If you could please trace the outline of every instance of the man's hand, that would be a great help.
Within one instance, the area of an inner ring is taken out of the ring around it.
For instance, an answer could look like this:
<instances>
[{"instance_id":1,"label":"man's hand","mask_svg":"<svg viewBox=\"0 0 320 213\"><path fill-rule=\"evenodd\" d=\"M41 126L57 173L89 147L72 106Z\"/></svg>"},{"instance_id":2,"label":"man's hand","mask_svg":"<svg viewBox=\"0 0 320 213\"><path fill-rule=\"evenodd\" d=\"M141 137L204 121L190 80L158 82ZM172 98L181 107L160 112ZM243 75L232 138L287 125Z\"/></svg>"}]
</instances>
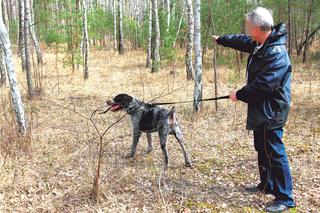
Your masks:
<instances>
[{"instance_id":1,"label":"man's hand","mask_svg":"<svg viewBox=\"0 0 320 213\"><path fill-rule=\"evenodd\" d=\"M217 43L217 39L220 37L216 35L212 35L212 39L213 43Z\"/></svg>"},{"instance_id":2,"label":"man's hand","mask_svg":"<svg viewBox=\"0 0 320 213\"><path fill-rule=\"evenodd\" d=\"M229 96L230 99L234 102L236 102L238 100L236 96L236 91L235 91L231 92L231 94Z\"/></svg>"}]
</instances>

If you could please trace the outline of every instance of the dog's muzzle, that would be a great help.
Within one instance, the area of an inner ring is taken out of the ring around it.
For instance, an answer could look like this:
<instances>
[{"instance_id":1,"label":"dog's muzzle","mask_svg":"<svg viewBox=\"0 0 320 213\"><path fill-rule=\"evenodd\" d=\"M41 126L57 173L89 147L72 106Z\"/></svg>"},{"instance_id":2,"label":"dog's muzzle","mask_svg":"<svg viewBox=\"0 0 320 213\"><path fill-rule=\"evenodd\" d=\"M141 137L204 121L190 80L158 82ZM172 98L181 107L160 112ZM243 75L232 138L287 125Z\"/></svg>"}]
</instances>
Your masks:
<instances>
[{"instance_id":1,"label":"dog's muzzle","mask_svg":"<svg viewBox=\"0 0 320 213\"><path fill-rule=\"evenodd\" d=\"M121 110L123 107L119 104L115 103L114 101L108 100L106 103L111 106L111 111L115 112L116 111Z\"/></svg>"}]
</instances>

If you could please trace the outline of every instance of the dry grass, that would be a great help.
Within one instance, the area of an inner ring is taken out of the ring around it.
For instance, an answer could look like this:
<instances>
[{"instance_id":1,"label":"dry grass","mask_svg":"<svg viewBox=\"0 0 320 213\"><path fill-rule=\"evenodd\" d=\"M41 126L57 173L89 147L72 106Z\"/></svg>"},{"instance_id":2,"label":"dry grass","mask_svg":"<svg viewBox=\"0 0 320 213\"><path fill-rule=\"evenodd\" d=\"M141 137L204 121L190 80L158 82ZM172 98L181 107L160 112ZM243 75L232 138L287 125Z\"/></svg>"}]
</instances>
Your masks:
<instances>
[{"instance_id":1,"label":"dry grass","mask_svg":"<svg viewBox=\"0 0 320 213\"><path fill-rule=\"evenodd\" d=\"M243 186L258 180L256 157L252 141L252 133L248 134L245 128L246 109L244 104L239 103L235 105L226 100L219 102L219 111L215 112L213 103L205 103L202 111L197 115L192 115L192 105L185 104L176 106L178 114L184 130L187 148L194 163L193 170L183 167L183 156L175 140L171 138L168 146L170 158L169 170L161 175L161 196L158 183L161 170L162 158L158 138L154 135L154 150L150 155L146 154L146 136L142 137L138 147L138 153L134 160L128 160L124 158L131 144L131 132L129 118L125 119L110 130L105 139L107 141L117 136L125 135L109 142L105 147L102 167L101 196L99 204L94 204L91 199L91 193L97 153L97 136L88 119L94 109L104 104L105 100L119 93L125 92L147 101L163 93L168 93L180 87L181 89L161 99L161 101L185 100L192 99L193 83L187 83L182 58L178 58L176 65L163 69L158 73L152 74L145 67L145 53L138 51L132 51L121 57L110 51L90 51L90 79L84 82L81 68L73 76L71 69L62 66L64 55L60 54L57 64L54 52L47 50L45 56L44 77L44 95L31 101L24 98L30 121L32 114L32 142L28 150L22 149L5 158L3 148L0 160L0 212L161 212L165 211L200 212L258 212L263 210L265 203L273 199L269 196L249 194L243 190ZM294 67L293 96L293 106L285 133L285 138L294 180L294 193L298 207L297 212L316 211L320 208L319 200L320 180L319 172L320 152L320 111L319 107L320 75L317 65L306 67L298 65ZM234 81L234 71L220 66L219 71L219 94L223 95L241 85L241 81ZM212 69L204 66L204 97L210 97L214 95ZM117 119L118 114L109 113L99 117L97 122L102 129ZM24 78L17 63L22 92L26 94ZM8 97L8 88L1 88L1 97ZM15 142L8 138L1 138L1 144ZM0 105L9 108L2 98ZM0 125L8 127L7 122Z\"/></svg>"}]
</instances>

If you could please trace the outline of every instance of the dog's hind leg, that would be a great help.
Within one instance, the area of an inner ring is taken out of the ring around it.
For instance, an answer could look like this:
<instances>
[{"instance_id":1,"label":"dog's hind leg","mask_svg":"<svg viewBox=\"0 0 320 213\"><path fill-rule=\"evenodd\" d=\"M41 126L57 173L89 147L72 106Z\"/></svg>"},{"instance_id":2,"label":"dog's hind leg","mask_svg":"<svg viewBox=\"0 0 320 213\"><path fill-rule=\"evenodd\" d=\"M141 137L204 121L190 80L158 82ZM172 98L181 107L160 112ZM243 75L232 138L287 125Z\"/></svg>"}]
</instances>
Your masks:
<instances>
[{"instance_id":1,"label":"dog's hind leg","mask_svg":"<svg viewBox=\"0 0 320 213\"><path fill-rule=\"evenodd\" d=\"M159 130L159 132L160 144L163 155L164 161L164 170L167 170L168 168L168 163L169 159L166 145L167 141L168 133L168 131L164 130Z\"/></svg>"},{"instance_id":2,"label":"dog's hind leg","mask_svg":"<svg viewBox=\"0 0 320 213\"><path fill-rule=\"evenodd\" d=\"M191 161L190 161L188 156L184 145L184 141L182 131L179 125L180 124L176 124L173 128L172 130L175 137L180 145L184 156L185 162L185 166L190 167L192 166Z\"/></svg>"},{"instance_id":3,"label":"dog's hind leg","mask_svg":"<svg viewBox=\"0 0 320 213\"><path fill-rule=\"evenodd\" d=\"M148 154L153 150L152 141L152 137L151 133L146 133L147 137L148 146L147 150L147 154Z\"/></svg>"},{"instance_id":4,"label":"dog's hind leg","mask_svg":"<svg viewBox=\"0 0 320 213\"><path fill-rule=\"evenodd\" d=\"M142 131L134 131L133 134L133 142L132 144L130 153L127 156L127 158L131 158L134 157L134 156L136 152L137 145L139 141L139 139L142 133L140 132Z\"/></svg>"}]
</instances>

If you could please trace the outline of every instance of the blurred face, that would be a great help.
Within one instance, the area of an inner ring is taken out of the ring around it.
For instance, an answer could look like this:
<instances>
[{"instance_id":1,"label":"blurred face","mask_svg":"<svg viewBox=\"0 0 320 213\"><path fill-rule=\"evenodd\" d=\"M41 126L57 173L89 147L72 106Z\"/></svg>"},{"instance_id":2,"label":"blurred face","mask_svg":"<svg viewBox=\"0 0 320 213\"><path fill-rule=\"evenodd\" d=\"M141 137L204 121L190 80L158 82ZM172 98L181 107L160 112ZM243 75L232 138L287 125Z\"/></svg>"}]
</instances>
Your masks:
<instances>
[{"instance_id":1,"label":"blurred face","mask_svg":"<svg viewBox=\"0 0 320 213\"><path fill-rule=\"evenodd\" d=\"M245 23L245 31L246 35L250 36L252 40L260 42L259 41L261 40L261 36L266 32L262 31L261 32L261 28L260 26L256 26L251 23L250 21L246 20Z\"/></svg>"}]
</instances>

